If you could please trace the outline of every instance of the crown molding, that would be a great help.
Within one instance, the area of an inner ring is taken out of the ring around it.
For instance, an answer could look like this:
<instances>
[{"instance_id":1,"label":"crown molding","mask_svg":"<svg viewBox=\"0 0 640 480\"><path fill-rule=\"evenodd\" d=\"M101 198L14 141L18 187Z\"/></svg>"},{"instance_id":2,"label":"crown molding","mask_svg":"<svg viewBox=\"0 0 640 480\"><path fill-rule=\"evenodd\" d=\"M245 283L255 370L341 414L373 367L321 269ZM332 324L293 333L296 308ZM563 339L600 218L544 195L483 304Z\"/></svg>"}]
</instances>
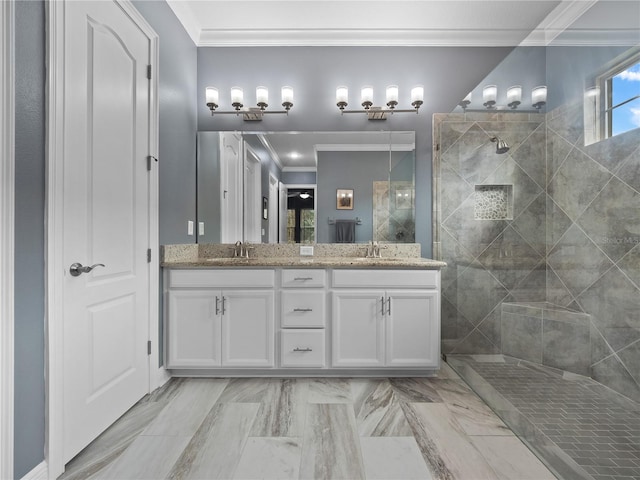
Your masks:
<instances>
[{"instance_id":1,"label":"crown molding","mask_svg":"<svg viewBox=\"0 0 640 480\"><path fill-rule=\"evenodd\" d=\"M597 0L563 0L555 9L551 11L539 25L522 41L521 45L526 46L546 46L553 42L556 37L564 32L579 18L594 5L599 2Z\"/></svg>"},{"instance_id":2,"label":"crown molding","mask_svg":"<svg viewBox=\"0 0 640 480\"><path fill-rule=\"evenodd\" d=\"M283 168L283 164L279 156L269 141L264 134L258 134L257 136L259 140L264 147L269 153L271 157L277 166L282 170Z\"/></svg>"},{"instance_id":3,"label":"crown molding","mask_svg":"<svg viewBox=\"0 0 640 480\"><path fill-rule=\"evenodd\" d=\"M243 47L266 46L456 46L460 47L475 46L494 46L498 47L517 46L529 34L529 30L512 29L379 29L203 29L196 44L200 47Z\"/></svg>"}]
</instances>

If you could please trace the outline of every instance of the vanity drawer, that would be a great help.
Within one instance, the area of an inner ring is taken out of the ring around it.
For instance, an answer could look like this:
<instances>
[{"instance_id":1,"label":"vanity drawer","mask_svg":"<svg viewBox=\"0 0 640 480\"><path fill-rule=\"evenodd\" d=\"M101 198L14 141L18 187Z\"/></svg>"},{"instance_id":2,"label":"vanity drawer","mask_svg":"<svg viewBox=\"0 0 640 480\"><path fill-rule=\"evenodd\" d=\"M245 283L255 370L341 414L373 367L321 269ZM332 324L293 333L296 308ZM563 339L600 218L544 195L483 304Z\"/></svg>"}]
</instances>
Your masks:
<instances>
[{"instance_id":1,"label":"vanity drawer","mask_svg":"<svg viewBox=\"0 0 640 480\"><path fill-rule=\"evenodd\" d=\"M220 288L238 287L242 288L263 287L275 287L275 271L272 269L253 269L249 270L241 269L177 269L169 271L169 288L183 287Z\"/></svg>"},{"instance_id":2,"label":"vanity drawer","mask_svg":"<svg viewBox=\"0 0 640 480\"><path fill-rule=\"evenodd\" d=\"M332 286L350 288L358 287L419 288L429 288L434 289L439 287L439 270L394 270L350 269L336 269L332 271Z\"/></svg>"},{"instance_id":3,"label":"vanity drawer","mask_svg":"<svg viewBox=\"0 0 640 480\"><path fill-rule=\"evenodd\" d=\"M325 326L325 311L326 299L324 291L296 290L285 290L281 292L281 327L295 327L304 328Z\"/></svg>"},{"instance_id":4,"label":"vanity drawer","mask_svg":"<svg viewBox=\"0 0 640 480\"><path fill-rule=\"evenodd\" d=\"M282 287L325 287L325 269L282 269Z\"/></svg>"},{"instance_id":5,"label":"vanity drawer","mask_svg":"<svg viewBox=\"0 0 640 480\"><path fill-rule=\"evenodd\" d=\"M319 330L281 330L281 367L325 367L325 330L317 329Z\"/></svg>"}]
</instances>

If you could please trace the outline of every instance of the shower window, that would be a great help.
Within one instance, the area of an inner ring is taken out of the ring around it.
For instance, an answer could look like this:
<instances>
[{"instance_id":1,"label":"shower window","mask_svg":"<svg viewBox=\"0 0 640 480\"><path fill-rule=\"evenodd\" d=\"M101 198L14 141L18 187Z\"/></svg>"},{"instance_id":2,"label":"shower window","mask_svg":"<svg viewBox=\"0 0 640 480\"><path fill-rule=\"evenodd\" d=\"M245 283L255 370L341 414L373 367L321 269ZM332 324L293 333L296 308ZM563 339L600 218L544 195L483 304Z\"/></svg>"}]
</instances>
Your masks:
<instances>
[{"instance_id":1,"label":"shower window","mask_svg":"<svg viewBox=\"0 0 640 480\"><path fill-rule=\"evenodd\" d=\"M603 137L608 138L640 127L640 54L635 54L600 77L600 89L604 96L604 107L605 131Z\"/></svg>"}]
</instances>

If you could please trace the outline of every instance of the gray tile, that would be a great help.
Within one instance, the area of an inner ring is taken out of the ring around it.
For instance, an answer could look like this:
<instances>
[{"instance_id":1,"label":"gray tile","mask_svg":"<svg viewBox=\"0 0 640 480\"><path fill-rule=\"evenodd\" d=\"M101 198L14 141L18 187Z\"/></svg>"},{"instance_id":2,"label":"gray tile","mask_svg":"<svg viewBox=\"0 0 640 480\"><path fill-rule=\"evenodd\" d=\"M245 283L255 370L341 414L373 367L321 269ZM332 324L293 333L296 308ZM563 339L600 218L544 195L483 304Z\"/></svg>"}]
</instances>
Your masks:
<instances>
[{"instance_id":1,"label":"gray tile","mask_svg":"<svg viewBox=\"0 0 640 480\"><path fill-rule=\"evenodd\" d=\"M389 381L393 391L400 402L426 403L441 403L442 399L438 394L433 384L429 378L412 378L390 378Z\"/></svg>"},{"instance_id":2,"label":"gray tile","mask_svg":"<svg viewBox=\"0 0 640 480\"><path fill-rule=\"evenodd\" d=\"M558 205L553 200L550 195L546 195L546 242L547 251L551 250L565 233L572 224L572 221Z\"/></svg>"},{"instance_id":3,"label":"gray tile","mask_svg":"<svg viewBox=\"0 0 640 480\"><path fill-rule=\"evenodd\" d=\"M491 136L476 124L474 124L450 147L441 156L443 166L448 165L461 175L470 185L482 183L500 164L505 158L495 153L495 145L489 140Z\"/></svg>"},{"instance_id":4,"label":"gray tile","mask_svg":"<svg viewBox=\"0 0 640 480\"><path fill-rule=\"evenodd\" d=\"M614 354L599 363L592 366L592 377L599 382L609 387L618 392L622 392L631 399L637 402L640 402L640 387L627 370Z\"/></svg>"},{"instance_id":5,"label":"gray tile","mask_svg":"<svg viewBox=\"0 0 640 480\"><path fill-rule=\"evenodd\" d=\"M618 176L626 181L632 186L640 186L638 174L638 156L632 155L638 151L638 146L640 143L640 132L636 129L611 137L604 141L596 142L587 146L577 144L576 146L593 159L612 172L618 172Z\"/></svg>"},{"instance_id":6,"label":"gray tile","mask_svg":"<svg viewBox=\"0 0 640 480\"><path fill-rule=\"evenodd\" d=\"M361 447L367 480L395 480L399 479L408 480L427 480L433 478L428 470L415 439L411 437L361 438Z\"/></svg>"},{"instance_id":7,"label":"gray tile","mask_svg":"<svg viewBox=\"0 0 640 480\"><path fill-rule=\"evenodd\" d=\"M463 134L472 126L472 122L449 119L444 121L439 124L439 129L440 151L444 153L454 144L458 141Z\"/></svg>"},{"instance_id":8,"label":"gray tile","mask_svg":"<svg viewBox=\"0 0 640 480\"><path fill-rule=\"evenodd\" d=\"M365 479L365 473L357 430L356 420L351 405L343 404L309 404L307 411L307 416L303 441L300 475L301 479L329 478L334 479Z\"/></svg>"},{"instance_id":9,"label":"gray tile","mask_svg":"<svg viewBox=\"0 0 640 480\"><path fill-rule=\"evenodd\" d=\"M510 291L510 296L514 301L523 302L540 302L546 299L546 285L547 277L546 273L547 267L545 261L541 261L531 272Z\"/></svg>"},{"instance_id":10,"label":"gray tile","mask_svg":"<svg viewBox=\"0 0 640 480\"><path fill-rule=\"evenodd\" d=\"M614 264L604 255L584 233L581 229L574 224L565 234L550 252L547 261L554 271L573 295L577 296L585 289L594 283L607 270Z\"/></svg>"},{"instance_id":11,"label":"gray tile","mask_svg":"<svg viewBox=\"0 0 640 480\"><path fill-rule=\"evenodd\" d=\"M457 308L464 316L467 319L475 325L477 325L507 296L508 292L496 279L483 268L469 268L460 275L457 281L457 287L459 292L461 292L457 300ZM479 353L489 353L487 352L476 352Z\"/></svg>"},{"instance_id":12,"label":"gray tile","mask_svg":"<svg viewBox=\"0 0 640 480\"><path fill-rule=\"evenodd\" d=\"M304 379L286 378L288 379L280 379L264 380L270 386L265 392L256 420L253 425L249 436L256 437L298 437L302 436L304 425L309 386L309 382Z\"/></svg>"},{"instance_id":13,"label":"gray tile","mask_svg":"<svg viewBox=\"0 0 640 480\"><path fill-rule=\"evenodd\" d=\"M507 227L508 223L506 220L474 220L474 202L472 197L463 202L461 206L442 222L442 227L472 256L477 256L491 243L495 240L502 231Z\"/></svg>"},{"instance_id":14,"label":"gray tile","mask_svg":"<svg viewBox=\"0 0 640 480\"><path fill-rule=\"evenodd\" d=\"M232 477L240 459L242 451L250 430L259 408L259 403L218 403L207 416L199 430L194 435L173 467L167 478L174 480L181 479L227 479Z\"/></svg>"},{"instance_id":15,"label":"gray tile","mask_svg":"<svg viewBox=\"0 0 640 480\"><path fill-rule=\"evenodd\" d=\"M572 148L572 144L570 143L552 130L548 128L547 131L547 170L546 175L548 184L551 179L555 174L566 158Z\"/></svg>"},{"instance_id":16,"label":"gray tile","mask_svg":"<svg viewBox=\"0 0 640 480\"><path fill-rule=\"evenodd\" d=\"M485 268L489 272L509 291L513 288L520 282L541 262L542 256L531 247L513 228L508 226L496 239L478 258L480 262Z\"/></svg>"},{"instance_id":17,"label":"gray tile","mask_svg":"<svg viewBox=\"0 0 640 480\"><path fill-rule=\"evenodd\" d=\"M583 116L583 107L581 103L574 103L576 104L563 105L559 111L547 115L547 124L548 128L563 138L572 145L575 145L582 136L584 131Z\"/></svg>"},{"instance_id":18,"label":"gray tile","mask_svg":"<svg viewBox=\"0 0 640 480\"><path fill-rule=\"evenodd\" d=\"M217 402L224 403L259 403L265 398L265 394L270 387L269 382L259 378L233 378L228 381L228 384L220 396Z\"/></svg>"},{"instance_id":19,"label":"gray tile","mask_svg":"<svg viewBox=\"0 0 640 480\"><path fill-rule=\"evenodd\" d=\"M385 379L352 379L350 383L354 402L353 404L360 436L373 437L383 436L388 437L411 436L411 430L402 411L400 402L389 381Z\"/></svg>"},{"instance_id":20,"label":"gray tile","mask_svg":"<svg viewBox=\"0 0 640 480\"><path fill-rule=\"evenodd\" d=\"M538 363L542 362L542 318L503 313L502 318L502 351L504 354Z\"/></svg>"},{"instance_id":21,"label":"gray tile","mask_svg":"<svg viewBox=\"0 0 640 480\"><path fill-rule=\"evenodd\" d=\"M501 345L501 310L499 305L478 325L478 329L493 345L497 346Z\"/></svg>"},{"instance_id":22,"label":"gray tile","mask_svg":"<svg viewBox=\"0 0 640 480\"><path fill-rule=\"evenodd\" d=\"M493 343L478 329L475 329L461 341L456 344L451 350L452 353L459 354L496 354L501 353L500 346Z\"/></svg>"},{"instance_id":23,"label":"gray tile","mask_svg":"<svg viewBox=\"0 0 640 480\"><path fill-rule=\"evenodd\" d=\"M350 384L349 379L323 378L313 378L309 383L308 402L320 404L325 403L352 403Z\"/></svg>"},{"instance_id":24,"label":"gray tile","mask_svg":"<svg viewBox=\"0 0 640 480\"><path fill-rule=\"evenodd\" d=\"M513 210L514 218L518 217L531 203L543 190L540 186L535 183L511 158L507 158L482 184L496 184L501 185L506 184L510 184L514 185L513 192Z\"/></svg>"},{"instance_id":25,"label":"gray tile","mask_svg":"<svg viewBox=\"0 0 640 480\"><path fill-rule=\"evenodd\" d=\"M631 249L616 265L634 282L636 286L640 287L640 244L638 244ZM640 238L637 240L640 242Z\"/></svg>"},{"instance_id":26,"label":"gray tile","mask_svg":"<svg viewBox=\"0 0 640 480\"><path fill-rule=\"evenodd\" d=\"M637 341L616 353L623 364L638 384L640 384L640 341ZM640 451L640 444L637 449Z\"/></svg>"},{"instance_id":27,"label":"gray tile","mask_svg":"<svg viewBox=\"0 0 640 480\"><path fill-rule=\"evenodd\" d=\"M543 192L534 199L519 216L515 218L511 225L539 254L546 255L546 194Z\"/></svg>"},{"instance_id":28,"label":"gray tile","mask_svg":"<svg viewBox=\"0 0 640 480\"><path fill-rule=\"evenodd\" d=\"M640 215L636 215L640 208L640 194L616 178L613 178L585 211L578 221L584 230L593 240L612 260L617 261L640 242Z\"/></svg>"},{"instance_id":29,"label":"gray tile","mask_svg":"<svg viewBox=\"0 0 640 480\"><path fill-rule=\"evenodd\" d=\"M545 304L541 302L535 305L519 303L502 302L501 307L501 313L510 313L535 317L542 318L543 313L543 309L545 306Z\"/></svg>"},{"instance_id":30,"label":"gray tile","mask_svg":"<svg viewBox=\"0 0 640 480\"><path fill-rule=\"evenodd\" d=\"M540 124L533 133L527 137L517 149L510 153L515 162L540 186L544 188L546 184L546 124Z\"/></svg>"},{"instance_id":31,"label":"gray tile","mask_svg":"<svg viewBox=\"0 0 640 480\"><path fill-rule=\"evenodd\" d=\"M455 307L444 295L441 299L441 338L449 340L459 340L467 336L474 328L474 327ZM454 300L458 297L456 296Z\"/></svg>"},{"instance_id":32,"label":"gray tile","mask_svg":"<svg viewBox=\"0 0 640 480\"><path fill-rule=\"evenodd\" d=\"M542 364L584 375L589 375L591 362L590 339L589 325L555 321L545 319L543 322L543 353Z\"/></svg>"},{"instance_id":33,"label":"gray tile","mask_svg":"<svg viewBox=\"0 0 640 480\"><path fill-rule=\"evenodd\" d=\"M474 187L465 181L465 180L446 163L441 166L441 194L440 198L441 204L442 220L444 220L468 198L474 194Z\"/></svg>"},{"instance_id":34,"label":"gray tile","mask_svg":"<svg viewBox=\"0 0 640 480\"><path fill-rule=\"evenodd\" d=\"M578 150L574 148L549 183L548 192L553 199L574 222L610 179L612 174Z\"/></svg>"},{"instance_id":35,"label":"gray tile","mask_svg":"<svg viewBox=\"0 0 640 480\"><path fill-rule=\"evenodd\" d=\"M638 338L638 305L639 291L618 268L613 267L591 287L581 294L578 300L587 313L591 315L593 323L611 346L616 351L630 344Z\"/></svg>"},{"instance_id":36,"label":"gray tile","mask_svg":"<svg viewBox=\"0 0 640 480\"><path fill-rule=\"evenodd\" d=\"M548 265L546 274L547 284L547 301L560 306L568 306L575 300L567 288L553 270L551 266Z\"/></svg>"},{"instance_id":37,"label":"gray tile","mask_svg":"<svg viewBox=\"0 0 640 480\"><path fill-rule=\"evenodd\" d=\"M444 289L451 284L467 266L473 262L474 257L461 245L455 239L446 229L442 229L441 233L442 251L442 260L447 263L447 267L442 269L441 274L441 284Z\"/></svg>"},{"instance_id":38,"label":"gray tile","mask_svg":"<svg viewBox=\"0 0 640 480\"><path fill-rule=\"evenodd\" d=\"M254 479L259 480L297 480L299 476L301 453L300 439L283 437L275 438L263 438L249 437L246 443L234 474L233 479L244 480Z\"/></svg>"}]
</instances>

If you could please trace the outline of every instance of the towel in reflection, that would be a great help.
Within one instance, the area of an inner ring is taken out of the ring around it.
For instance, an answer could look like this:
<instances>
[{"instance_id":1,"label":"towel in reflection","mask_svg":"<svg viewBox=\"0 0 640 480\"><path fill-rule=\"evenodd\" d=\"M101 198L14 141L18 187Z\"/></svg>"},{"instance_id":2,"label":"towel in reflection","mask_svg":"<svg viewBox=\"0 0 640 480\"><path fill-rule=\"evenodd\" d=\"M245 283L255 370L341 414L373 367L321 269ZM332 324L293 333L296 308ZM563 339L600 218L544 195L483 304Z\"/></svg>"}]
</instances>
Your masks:
<instances>
[{"instance_id":1,"label":"towel in reflection","mask_svg":"<svg viewBox=\"0 0 640 480\"><path fill-rule=\"evenodd\" d=\"M336 243L355 243L355 232L356 220L335 220L335 239Z\"/></svg>"}]
</instances>

